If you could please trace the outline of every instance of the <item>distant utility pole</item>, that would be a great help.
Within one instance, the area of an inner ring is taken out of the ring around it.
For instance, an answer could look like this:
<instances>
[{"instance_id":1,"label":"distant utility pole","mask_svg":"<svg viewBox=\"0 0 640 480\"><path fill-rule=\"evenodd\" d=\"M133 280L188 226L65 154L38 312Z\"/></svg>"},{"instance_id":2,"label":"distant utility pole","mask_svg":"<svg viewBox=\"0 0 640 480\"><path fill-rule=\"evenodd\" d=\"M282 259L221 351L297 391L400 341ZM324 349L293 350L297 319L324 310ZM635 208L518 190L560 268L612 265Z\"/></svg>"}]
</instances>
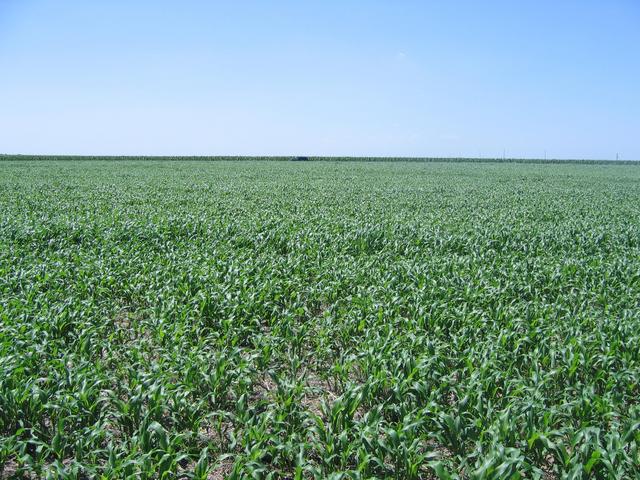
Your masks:
<instances>
[{"instance_id":1,"label":"distant utility pole","mask_svg":"<svg viewBox=\"0 0 640 480\"><path fill-rule=\"evenodd\" d=\"M620 154L616 153L616 161L620 160L619 159L619 155Z\"/></svg>"},{"instance_id":2,"label":"distant utility pole","mask_svg":"<svg viewBox=\"0 0 640 480\"><path fill-rule=\"evenodd\" d=\"M503 149L503 157L502 155L503 162L505 160L506 156L506 149Z\"/></svg>"},{"instance_id":3,"label":"distant utility pole","mask_svg":"<svg viewBox=\"0 0 640 480\"><path fill-rule=\"evenodd\" d=\"M547 158L547 154L545 149L544 151L544 158L545 162Z\"/></svg>"}]
</instances>

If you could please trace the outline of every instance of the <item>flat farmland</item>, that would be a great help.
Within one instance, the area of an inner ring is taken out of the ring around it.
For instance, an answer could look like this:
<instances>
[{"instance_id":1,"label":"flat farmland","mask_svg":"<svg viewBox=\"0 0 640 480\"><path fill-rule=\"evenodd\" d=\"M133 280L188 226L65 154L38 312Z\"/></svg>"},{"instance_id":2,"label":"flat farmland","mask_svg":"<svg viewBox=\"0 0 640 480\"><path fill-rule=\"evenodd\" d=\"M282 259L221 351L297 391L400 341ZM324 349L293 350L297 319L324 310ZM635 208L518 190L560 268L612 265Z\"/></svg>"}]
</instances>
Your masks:
<instances>
[{"instance_id":1,"label":"flat farmland","mask_svg":"<svg viewBox=\"0 0 640 480\"><path fill-rule=\"evenodd\" d=\"M315 478L478 479L501 478L639 478L640 470L640 166L615 164L531 163L208 161L102 160L0 161L0 478Z\"/></svg>"}]
</instances>

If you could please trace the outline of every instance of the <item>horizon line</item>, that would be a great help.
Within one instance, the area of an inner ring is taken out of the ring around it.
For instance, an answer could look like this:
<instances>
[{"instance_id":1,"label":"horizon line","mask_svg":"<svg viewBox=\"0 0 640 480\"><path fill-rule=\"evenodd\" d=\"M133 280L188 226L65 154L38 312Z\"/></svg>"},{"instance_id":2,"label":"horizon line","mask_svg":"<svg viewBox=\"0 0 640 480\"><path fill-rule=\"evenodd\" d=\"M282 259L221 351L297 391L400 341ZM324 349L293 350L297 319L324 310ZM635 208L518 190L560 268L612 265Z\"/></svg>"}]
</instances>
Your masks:
<instances>
[{"instance_id":1,"label":"horizon line","mask_svg":"<svg viewBox=\"0 0 640 480\"><path fill-rule=\"evenodd\" d=\"M574 163L583 162L587 163L624 164L633 164L640 163L639 159L574 158L532 157L512 157L504 156L500 157L448 156L400 156L382 155L378 156L364 155L298 155L290 154L268 155L239 155L235 154L197 155L181 155L113 154L46 154L0 153L0 158L7 160L12 158L26 160L61 160L65 159L76 160L97 160L101 159L110 160L154 160L220 160L237 161L244 160L281 161L285 160L312 161L383 161L443 162L447 161L454 162L520 162L525 163L529 162L542 163Z\"/></svg>"}]
</instances>

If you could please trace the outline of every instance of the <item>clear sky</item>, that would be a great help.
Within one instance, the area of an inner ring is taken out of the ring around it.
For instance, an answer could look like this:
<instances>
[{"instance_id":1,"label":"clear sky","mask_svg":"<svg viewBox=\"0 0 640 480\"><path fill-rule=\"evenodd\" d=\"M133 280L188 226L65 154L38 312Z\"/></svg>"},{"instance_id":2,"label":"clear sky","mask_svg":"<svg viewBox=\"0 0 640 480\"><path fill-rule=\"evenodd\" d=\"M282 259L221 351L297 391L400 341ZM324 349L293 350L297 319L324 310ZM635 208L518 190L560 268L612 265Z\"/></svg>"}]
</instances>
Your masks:
<instances>
[{"instance_id":1,"label":"clear sky","mask_svg":"<svg viewBox=\"0 0 640 480\"><path fill-rule=\"evenodd\" d=\"M640 159L640 0L438 1L300 1L0 0L0 153L82 154L241 155L501 156L540 157L559 158L607 158Z\"/></svg>"}]
</instances>

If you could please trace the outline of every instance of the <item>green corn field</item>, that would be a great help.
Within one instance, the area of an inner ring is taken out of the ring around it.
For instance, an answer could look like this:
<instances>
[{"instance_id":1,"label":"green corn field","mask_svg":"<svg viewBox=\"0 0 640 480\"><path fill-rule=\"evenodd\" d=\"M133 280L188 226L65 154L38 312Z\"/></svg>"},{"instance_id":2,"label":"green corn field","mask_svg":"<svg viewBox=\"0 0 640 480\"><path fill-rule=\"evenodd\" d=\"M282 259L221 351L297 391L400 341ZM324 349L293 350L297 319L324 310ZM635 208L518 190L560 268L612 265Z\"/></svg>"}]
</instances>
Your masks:
<instances>
[{"instance_id":1,"label":"green corn field","mask_svg":"<svg viewBox=\"0 0 640 480\"><path fill-rule=\"evenodd\" d=\"M640 167L632 164L403 161L324 161L133 159L39 159L3 157L0 163L0 478L101 479L588 479L640 479Z\"/></svg>"}]
</instances>

